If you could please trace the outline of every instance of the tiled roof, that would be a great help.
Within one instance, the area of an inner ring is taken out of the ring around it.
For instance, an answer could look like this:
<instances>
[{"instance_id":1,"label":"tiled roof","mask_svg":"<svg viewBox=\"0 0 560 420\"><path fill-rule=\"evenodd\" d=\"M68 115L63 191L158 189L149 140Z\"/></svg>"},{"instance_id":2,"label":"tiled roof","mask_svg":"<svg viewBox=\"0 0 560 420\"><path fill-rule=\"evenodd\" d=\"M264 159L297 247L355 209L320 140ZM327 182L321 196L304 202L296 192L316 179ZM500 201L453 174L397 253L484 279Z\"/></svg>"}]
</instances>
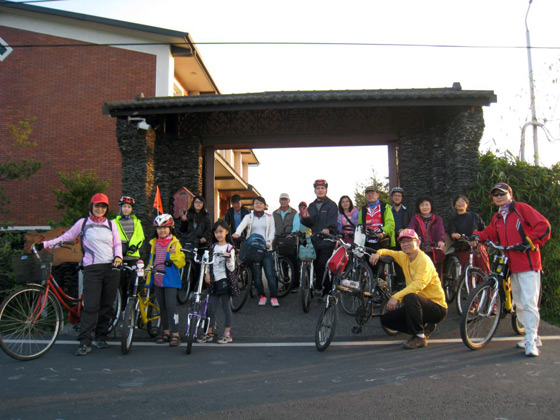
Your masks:
<instances>
[{"instance_id":1,"label":"tiled roof","mask_svg":"<svg viewBox=\"0 0 560 420\"><path fill-rule=\"evenodd\" d=\"M287 91L218 95L210 95L175 97L140 98L134 100L113 102L104 104L104 113L114 116L125 115L165 114L180 112L201 112L239 110L323 107L338 107L387 106L486 106L498 100L493 91L462 90L460 84L456 83L450 88L400 89L325 91Z\"/></svg>"}]
</instances>

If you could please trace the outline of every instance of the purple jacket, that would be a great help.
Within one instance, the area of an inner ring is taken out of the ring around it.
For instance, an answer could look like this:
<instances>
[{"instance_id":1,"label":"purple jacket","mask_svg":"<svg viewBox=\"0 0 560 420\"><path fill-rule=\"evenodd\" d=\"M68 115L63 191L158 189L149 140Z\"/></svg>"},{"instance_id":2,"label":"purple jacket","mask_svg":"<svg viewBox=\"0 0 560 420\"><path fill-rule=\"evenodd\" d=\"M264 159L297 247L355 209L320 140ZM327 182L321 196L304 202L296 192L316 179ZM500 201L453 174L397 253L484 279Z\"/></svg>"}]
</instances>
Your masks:
<instances>
[{"instance_id":1,"label":"purple jacket","mask_svg":"<svg viewBox=\"0 0 560 420\"><path fill-rule=\"evenodd\" d=\"M85 219L83 218L77 221L70 229L60 236L51 240L42 242L45 248L51 248L57 243L74 241L79 238L82 232L82 225L84 228L83 247L85 251L82 260L83 267L93 264L111 263L116 256L122 259L122 245L120 235L115 222L109 223L108 218L100 223L95 222L88 218L84 227L83 224ZM107 235L100 235L110 238L101 240L95 238L99 236L91 234L98 229L91 229L94 227L109 230L109 226L111 227L112 239Z\"/></svg>"},{"instance_id":2,"label":"purple jacket","mask_svg":"<svg viewBox=\"0 0 560 420\"><path fill-rule=\"evenodd\" d=\"M432 243L445 242L445 230L442 217L436 215L432 215L432 219L428 224L427 230L421 215L416 213L412 218L408 227L409 228L414 230L418 235L421 241L421 249L428 254L432 256L435 262L442 262L445 254L439 250L433 250L427 244Z\"/></svg>"}]
</instances>

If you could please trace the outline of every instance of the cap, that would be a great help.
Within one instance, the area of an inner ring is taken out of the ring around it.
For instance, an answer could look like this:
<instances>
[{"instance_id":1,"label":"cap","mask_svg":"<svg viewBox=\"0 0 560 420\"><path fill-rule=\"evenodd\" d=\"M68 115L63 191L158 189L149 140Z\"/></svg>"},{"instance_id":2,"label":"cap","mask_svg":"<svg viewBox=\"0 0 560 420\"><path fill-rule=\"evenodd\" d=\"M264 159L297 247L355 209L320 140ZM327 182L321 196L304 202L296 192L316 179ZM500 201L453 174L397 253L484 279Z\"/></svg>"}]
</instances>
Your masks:
<instances>
[{"instance_id":1,"label":"cap","mask_svg":"<svg viewBox=\"0 0 560 420\"><path fill-rule=\"evenodd\" d=\"M490 192L491 193L495 190L499 190L506 193L512 194L512 190L510 186L508 184L501 182L499 182L493 186Z\"/></svg>"},{"instance_id":2,"label":"cap","mask_svg":"<svg viewBox=\"0 0 560 420\"><path fill-rule=\"evenodd\" d=\"M379 192L378 188L375 186L368 186L367 188L366 186L365 193L370 192Z\"/></svg>"},{"instance_id":3,"label":"cap","mask_svg":"<svg viewBox=\"0 0 560 420\"><path fill-rule=\"evenodd\" d=\"M288 194L286 193L281 193L279 199L287 199L289 200L290 198Z\"/></svg>"},{"instance_id":4,"label":"cap","mask_svg":"<svg viewBox=\"0 0 560 420\"><path fill-rule=\"evenodd\" d=\"M236 194L234 195L233 195L231 199L232 203L240 202L241 200L241 199L240 195Z\"/></svg>"},{"instance_id":5,"label":"cap","mask_svg":"<svg viewBox=\"0 0 560 420\"><path fill-rule=\"evenodd\" d=\"M397 240L399 241L404 238L410 238L414 239L419 240L419 238L417 234L413 229L408 229L408 228L402 230Z\"/></svg>"},{"instance_id":6,"label":"cap","mask_svg":"<svg viewBox=\"0 0 560 420\"><path fill-rule=\"evenodd\" d=\"M299 203L298 208L303 207L307 207L307 203L303 201Z\"/></svg>"},{"instance_id":7,"label":"cap","mask_svg":"<svg viewBox=\"0 0 560 420\"><path fill-rule=\"evenodd\" d=\"M109 201L108 196L102 193L97 193L93 195L90 201L91 204L101 204L99 203L106 204L108 207L109 205Z\"/></svg>"}]
</instances>

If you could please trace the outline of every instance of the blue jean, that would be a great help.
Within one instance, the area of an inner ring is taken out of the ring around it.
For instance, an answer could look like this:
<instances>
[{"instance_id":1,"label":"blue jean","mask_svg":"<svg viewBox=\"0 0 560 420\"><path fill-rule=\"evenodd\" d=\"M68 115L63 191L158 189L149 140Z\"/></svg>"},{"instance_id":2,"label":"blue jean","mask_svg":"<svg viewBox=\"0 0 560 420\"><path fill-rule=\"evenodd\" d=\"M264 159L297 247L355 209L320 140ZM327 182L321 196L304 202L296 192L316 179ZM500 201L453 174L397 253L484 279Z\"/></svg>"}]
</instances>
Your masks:
<instances>
[{"instance_id":1,"label":"blue jean","mask_svg":"<svg viewBox=\"0 0 560 420\"><path fill-rule=\"evenodd\" d=\"M260 296L266 296L263 285L262 276L262 270L264 267L265 274L268 281L268 287L270 291L270 298L277 298L277 281L272 253L273 252L266 251L265 255L262 263L252 264L251 269L252 269L253 279L255 283L257 289Z\"/></svg>"}]
</instances>

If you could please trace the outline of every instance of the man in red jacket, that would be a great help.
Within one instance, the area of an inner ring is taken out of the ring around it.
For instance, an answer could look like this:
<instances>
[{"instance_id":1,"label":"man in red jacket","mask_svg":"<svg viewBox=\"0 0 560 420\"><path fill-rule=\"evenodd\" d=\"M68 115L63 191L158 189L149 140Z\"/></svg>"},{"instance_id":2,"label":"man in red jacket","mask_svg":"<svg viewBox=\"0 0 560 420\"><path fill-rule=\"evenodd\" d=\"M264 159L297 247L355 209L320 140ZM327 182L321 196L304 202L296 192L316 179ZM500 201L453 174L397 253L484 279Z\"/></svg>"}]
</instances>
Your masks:
<instances>
[{"instance_id":1,"label":"man in red jacket","mask_svg":"<svg viewBox=\"0 0 560 420\"><path fill-rule=\"evenodd\" d=\"M514 201L511 187L501 181L492 187L490 194L495 205L499 207L498 211L493 217L487 228L478 234L478 241L490 240L504 246L511 246L520 244L520 251L507 251L511 275L513 299L519 319L523 322L526 331L524 341L517 343L518 347L525 349L525 356L539 357L538 347L542 345L538 335L538 327L540 319L538 304L539 300L541 280L540 275L542 268L541 261L540 248L551 236L551 225L544 216L527 204ZM530 245L529 240L534 244L534 250Z\"/></svg>"}]
</instances>

